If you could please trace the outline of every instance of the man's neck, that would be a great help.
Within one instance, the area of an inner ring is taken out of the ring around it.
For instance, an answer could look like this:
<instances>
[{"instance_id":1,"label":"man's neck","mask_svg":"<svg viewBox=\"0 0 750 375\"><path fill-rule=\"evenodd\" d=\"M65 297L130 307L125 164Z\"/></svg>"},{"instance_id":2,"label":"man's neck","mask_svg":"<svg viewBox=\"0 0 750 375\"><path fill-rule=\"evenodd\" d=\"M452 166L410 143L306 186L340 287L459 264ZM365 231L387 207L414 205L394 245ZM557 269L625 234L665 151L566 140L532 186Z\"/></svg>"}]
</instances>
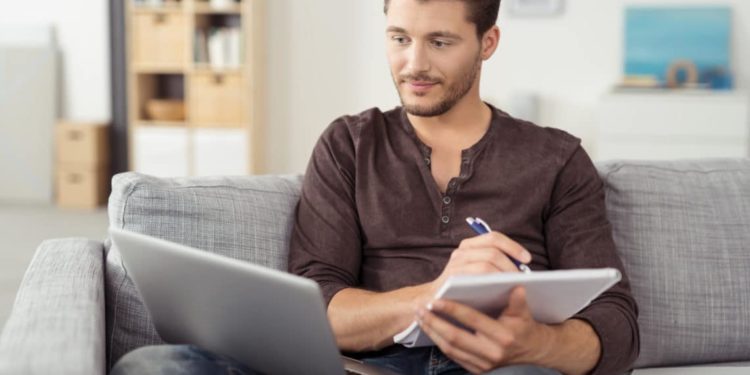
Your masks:
<instances>
[{"instance_id":1,"label":"man's neck","mask_svg":"<svg viewBox=\"0 0 750 375\"><path fill-rule=\"evenodd\" d=\"M446 113L436 117L421 117L407 114L409 120L415 129L418 136L424 143L433 148L438 147L449 147L458 150L467 149L480 140L489 127L492 115L490 107L477 96L471 98L467 97L460 101Z\"/></svg>"}]
</instances>

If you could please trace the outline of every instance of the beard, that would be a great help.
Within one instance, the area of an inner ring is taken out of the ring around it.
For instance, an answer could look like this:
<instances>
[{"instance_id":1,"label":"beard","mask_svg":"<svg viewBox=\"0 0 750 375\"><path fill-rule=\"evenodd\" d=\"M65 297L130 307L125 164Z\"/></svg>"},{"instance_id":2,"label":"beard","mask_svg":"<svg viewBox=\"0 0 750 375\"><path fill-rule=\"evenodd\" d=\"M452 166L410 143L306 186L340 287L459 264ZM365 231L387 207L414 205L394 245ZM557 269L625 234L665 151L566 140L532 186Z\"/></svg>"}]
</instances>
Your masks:
<instances>
[{"instance_id":1,"label":"beard","mask_svg":"<svg viewBox=\"0 0 750 375\"><path fill-rule=\"evenodd\" d=\"M451 109L469 92L475 81L481 67L481 57L478 53L473 63L458 75L458 79L452 84L446 87L445 93L436 103L428 105L420 105L411 103L407 103L401 90L400 83L411 81L416 81L433 82L437 84L443 84L443 81L436 79L425 74L409 75L403 75L393 79L403 107L409 114L420 117L434 117L442 115L446 113ZM415 94L418 96L424 96L427 94Z\"/></svg>"}]
</instances>

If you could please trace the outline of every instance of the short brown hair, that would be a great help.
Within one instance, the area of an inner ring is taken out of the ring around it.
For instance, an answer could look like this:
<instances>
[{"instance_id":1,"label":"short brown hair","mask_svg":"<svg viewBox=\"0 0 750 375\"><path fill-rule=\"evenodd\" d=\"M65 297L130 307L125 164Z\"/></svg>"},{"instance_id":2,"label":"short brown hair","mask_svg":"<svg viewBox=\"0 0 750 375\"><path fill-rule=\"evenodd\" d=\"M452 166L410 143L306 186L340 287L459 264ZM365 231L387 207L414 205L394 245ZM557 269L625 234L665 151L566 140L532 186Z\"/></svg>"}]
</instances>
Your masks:
<instances>
[{"instance_id":1,"label":"short brown hair","mask_svg":"<svg viewBox=\"0 0 750 375\"><path fill-rule=\"evenodd\" d=\"M501 0L455 0L464 2L466 4L468 11L468 21L476 25L478 39L481 39L484 34L496 24L498 17ZM388 12L390 0L385 0L384 5L384 14ZM417 0L421 2L426 2L430 0Z\"/></svg>"}]
</instances>

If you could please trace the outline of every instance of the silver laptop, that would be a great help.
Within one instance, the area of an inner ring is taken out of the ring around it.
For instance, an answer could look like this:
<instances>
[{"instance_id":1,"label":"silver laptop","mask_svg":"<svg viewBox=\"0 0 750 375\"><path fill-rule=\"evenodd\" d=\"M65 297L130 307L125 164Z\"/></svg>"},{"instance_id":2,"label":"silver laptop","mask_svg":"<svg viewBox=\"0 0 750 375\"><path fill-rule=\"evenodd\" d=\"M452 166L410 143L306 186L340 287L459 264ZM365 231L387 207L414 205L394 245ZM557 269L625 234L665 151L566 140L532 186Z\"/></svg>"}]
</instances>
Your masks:
<instances>
[{"instance_id":1,"label":"silver laptop","mask_svg":"<svg viewBox=\"0 0 750 375\"><path fill-rule=\"evenodd\" d=\"M141 294L157 331L166 342L177 344L193 344L210 351L236 359L254 370L267 374L394 374L389 371L340 356L326 314L323 299L317 283L308 279L152 237L115 228L110 228L111 237L121 253L127 271Z\"/></svg>"}]
</instances>

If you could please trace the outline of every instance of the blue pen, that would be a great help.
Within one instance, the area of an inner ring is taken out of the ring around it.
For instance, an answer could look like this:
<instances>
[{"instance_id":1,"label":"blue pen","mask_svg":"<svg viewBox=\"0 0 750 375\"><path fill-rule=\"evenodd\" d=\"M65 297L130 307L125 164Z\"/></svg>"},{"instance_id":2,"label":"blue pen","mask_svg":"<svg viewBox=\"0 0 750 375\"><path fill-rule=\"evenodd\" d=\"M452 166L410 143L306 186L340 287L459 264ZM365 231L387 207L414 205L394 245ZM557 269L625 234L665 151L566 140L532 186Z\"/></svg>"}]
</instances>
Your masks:
<instances>
[{"instance_id":1,"label":"blue pen","mask_svg":"<svg viewBox=\"0 0 750 375\"><path fill-rule=\"evenodd\" d=\"M466 220L469 225L476 233L480 235L492 232L489 225L485 223L482 219L469 217ZM506 254L510 260L514 263L519 270L524 273L531 273L531 269L525 264L517 260L513 257Z\"/></svg>"}]
</instances>

